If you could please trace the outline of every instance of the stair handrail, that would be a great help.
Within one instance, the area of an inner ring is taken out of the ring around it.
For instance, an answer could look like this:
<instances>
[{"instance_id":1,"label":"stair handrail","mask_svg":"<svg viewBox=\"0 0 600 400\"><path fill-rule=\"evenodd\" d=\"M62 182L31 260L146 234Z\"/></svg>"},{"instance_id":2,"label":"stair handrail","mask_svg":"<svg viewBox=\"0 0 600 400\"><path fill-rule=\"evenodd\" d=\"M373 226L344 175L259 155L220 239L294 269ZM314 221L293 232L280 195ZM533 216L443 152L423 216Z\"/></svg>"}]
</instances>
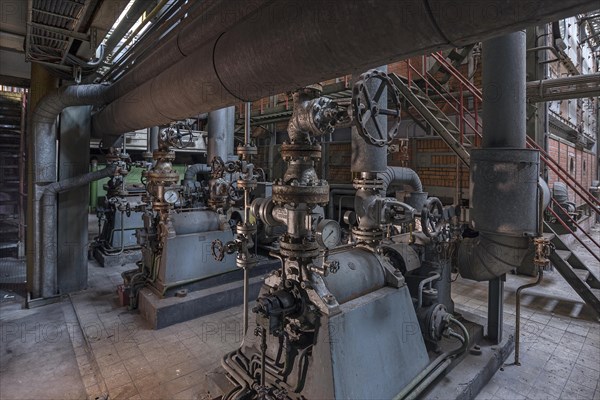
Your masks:
<instances>
[{"instance_id":1,"label":"stair handrail","mask_svg":"<svg viewBox=\"0 0 600 400\"><path fill-rule=\"evenodd\" d=\"M475 146L479 146L482 135L482 124L478 114L479 105L482 101L482 96L481 91L477 88L467 79L439 52L430 55L437 61L449 72L451 76L458 80L459 84L459 99L457 99L438 82L435 77L428 71L425 73L444 90L444 92L457 102L460 108L457 112L460 124L465 124L469 126L475 135ZM473 104L474 112L464 105L464 94L463 89L465 89L473 95ZM465 116L464 111L466 111L474 121L474 126ZM445 96L441 96L443 100L450 104L450 102ZM431 85L428 79L423 78L427 84ZM423 64L425 64L426 56L423 56Z\"/></svg>"},{"instance_id":2,"label":"stair handrail","mask_svg":"<svg viewBox=\"0 0 600 400\"><path fill-rule=\"evenodd\" d=\"M459 89L459 96L458 100L449 90L445 89L443 85L436 81L435 77L428 72L425 73L434 83L440 87L440 89L447 95L440 94L441 98L448 104L452 106L452 104L447 97L452 98L458 105L457 107L453 107L456 111L459 118L459 122L463 124L467 124L475 134L481 136L479 129L482 128L480 123L478 123L478 119L474 113L466 107L464 105L463 99L464 97L462 88L462 84L460 84ZM473 118L475 122L475 127L464 116L465 111ZM425 80L429 86L433 88L433 83L429 82L429 79L425 78ZM464 135L464 130L462 132Z\"/></svg>"},{"instance_id":3,"label":"stair handrail","mask_svg":"<svg viewBox=\"0 0 600 400\"><path fill-rule=\"evenodd\" d=\"M426 72L423 74L420 72L411 64L410 59L406 59L405 62L407 66L407 79L409 88L412 88L413 79L412 78L412 72L416 73L423 81L433 89L438 96L442 99L461 117L463 117L461 110L446 98L446 96L430 83L426 76L430 73ZM464 140L463 130L461 124L466 122L470 126L473 131L477 132L476 127L473 127L467 119L462 118L459 122L459 126L457 127L459 130L459 135L460 135L458 139L461 144L463 144ZM457 99L455 99L453 95L443 88L443 86L438 84L440 87L447 95L451 97L460 105L460 101ZM430 77L434 80L436 78Z\"/></svg>"},{"instance_id":4,"label":"stair handrail","mask_svg":"<svg viewBox=\"0 0 600 400\"><path fill-rule=\"evenodd\" d=\"M591 193L576 180L570 176L570 174L540 146L531 138L527 136L527 147L540 151L543 160L549 168L557 174L585 203L589 205L596 214L600 214L600 201L594 197ZM464 77L464 75L449 62L446 59L441 52L437 52L430 55L445 68L447 69L451 76L455 78L471 92L476 99L482 101L482 92L474 84ZM481 132L474 130L478 134L481 136ZM561 171L559 173L557 169Z\"/></svg>"},{"instance_id":5,"label":"stair handrail","mask_svg":"<svg viewBox=\"0 0 600 400\"><path fill-rule=\"evenodd\" d=\"M589 234L584 230L581 226L571 215L556 199L552 198L551 199L552 203L558 207L560 211L561 211L568 217L570 222L572 223L585 234L586 237L600 249L600 244Z\"/></svg>"},{"instance_id":6,"label":"stair handrail","mask_svg":"<svg viewBox=\"0 0 600 400\"><path fill-rule=\"evenodd\" d=\"M579 197L580 197L598 213L599 212L598 208L600 205L600 201L597 199L586 189L578 182L555 160L540 146L531 138L527 136L527 141L528 147L538 150L549 168L553 170L559 177L565 181L564 183L573 189ZM585 195L581 194L574 186L580 189ZM568 180L573 181L574 185L569 184Z\"/></svg>"},{"instance_id":7,"label":"stair handrail","mask_svg":"<svg viewBox=\"0 0 600 400\"><path fill-rule=\"evenodd\" d=\"M567 231L591 254L594 258L600 262L600 256L595 253L579 236L575 234L562 218L556 213L552 207L548 207L548 210ZM578 228L589 237L590 237L568 213L564 209L560 204L556 203L562 210L571 220L571 221L575 223ZM595 243L593 239L591 240Z\"/></svg>"},{"instance_id":8,"label":"stair handrail","mask_svg":"<svg viewBox=\"0 0 600 400\"><path fill-rule=\"evenodd\" d=\"M480 89L478 88L469 80L457 69L449 62L446 59L440 52L432 53L431 56L448 70L452 76L464 85L474 96L479 102L483 102L482 93Z\"/></svg>"}]
</instances>

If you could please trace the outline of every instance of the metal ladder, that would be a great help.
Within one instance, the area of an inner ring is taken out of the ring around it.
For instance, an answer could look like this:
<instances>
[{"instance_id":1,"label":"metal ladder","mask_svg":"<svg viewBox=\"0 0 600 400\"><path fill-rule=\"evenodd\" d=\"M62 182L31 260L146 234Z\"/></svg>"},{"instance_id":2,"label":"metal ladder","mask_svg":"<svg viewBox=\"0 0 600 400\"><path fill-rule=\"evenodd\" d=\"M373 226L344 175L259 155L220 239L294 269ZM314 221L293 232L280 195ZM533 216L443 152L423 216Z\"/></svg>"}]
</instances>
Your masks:
<instances>
[{"instance_id":1,"label":"metal ladder","mask_svg":"<svg viewBox=\"0 0 600 400\"><path fill-rule=\"evenodd\" d=\"M421 70L410 64L410 60L406 60L407 68L407 77L401 77L395 74L389 74L406 102L408 113L417 123L430 127L448 146L468 168L470 164L470 149L479 146L482 132L482 121L478 118L477 110L481 108L482 94L441 52L430 55L436 60L436 64L454 78L458 84L458 94L453 93L444 87L443 83L438 82L433 74L424 70L425 56L421 62ZM600 316L600 281L595 273L589 269L549 225L545 222L545 228L556 248L550 259L555 268L586 303ZM539 150L541 159L561 180L587 204L594 213L600 213L600 202L585 188L578 182L532 139L527 137L527 148ZM600 246L589 234L579 227L581 231L594 243L591 248L565 224L568 231L600 262ZM457 117L458 127L441 108L450 110ZM550 207L549 211L555 214L559 222L564 223ZM469 110L466 104L470 101L473 110ZM579 226L573 219L575 225Z\"/></svg>"}]
</instances>

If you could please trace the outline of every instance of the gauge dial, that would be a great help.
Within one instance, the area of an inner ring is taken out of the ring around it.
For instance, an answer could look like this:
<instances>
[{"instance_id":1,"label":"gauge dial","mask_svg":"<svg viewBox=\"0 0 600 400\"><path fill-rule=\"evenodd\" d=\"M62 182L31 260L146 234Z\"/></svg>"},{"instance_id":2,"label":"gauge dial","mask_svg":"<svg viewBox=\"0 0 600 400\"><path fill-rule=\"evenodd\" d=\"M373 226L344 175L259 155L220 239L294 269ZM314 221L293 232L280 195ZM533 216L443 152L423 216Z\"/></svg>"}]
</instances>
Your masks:
<instances>
[{"instance_id":1,"label":"gauge dial","mask_svg":"<svg viewBox=\"0 0 600 400\"><path fill-rule=\"evenodd\" d=\"M328 249L335 248L339 243L341 239L341 230L340 226L336 221L332 220L325 219L318 223L316 230L316 237L318 244Z\"/></svg>"},{"instance_id":2,"label":"gauge dial","mask_svg":"<svg viewBox=\"0 0 600 400\"><path fill-rule=\"evenodd\" d=\"M173 204L177 202L179 198L177 191L173 190L167 190L164 194L164 196L163 197L166 202L170 204Z\"/></svg>"}]
</instances>

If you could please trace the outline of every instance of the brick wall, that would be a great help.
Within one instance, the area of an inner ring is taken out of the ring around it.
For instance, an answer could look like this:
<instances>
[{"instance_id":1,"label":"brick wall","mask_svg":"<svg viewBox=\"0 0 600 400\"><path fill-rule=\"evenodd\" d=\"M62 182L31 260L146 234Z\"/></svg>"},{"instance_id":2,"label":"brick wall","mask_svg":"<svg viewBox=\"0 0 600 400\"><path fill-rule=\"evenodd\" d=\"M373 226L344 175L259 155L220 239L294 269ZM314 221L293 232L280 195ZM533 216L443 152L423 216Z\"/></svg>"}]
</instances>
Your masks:
<instances>
[{"instance_id":1,"label":"brick wall","mask_svg":"<svg viewBox=\"0 0 600 400\"><path fill-rule=\"evenodd\" d=\"M451 188L454 189L457 184L457 157L453 154L448 146L440 138L432 138L420 139L415 138L410 140L409 146L412 150L410 153L409 167L414 168L419 175L426 190L431 192L435 195L435 187ZM469 173L466 168L462 168L459 179L459 183L466 192L469 186Z\"/></svg>"},{"instance_id":2,"label":"brick wall","mask_svg":"<svg viewBox=\"0 0 600 400\"><path fill-rule=\"evenodd\" d=\"M586 189L590 188L592 181L597 180L597 156L589 151L579 149L566 141L551 137L548 141L548 151L551 157L559 162L559 165L565 170ZM555 181L561 181L556 174L552 170L548 168L548 182L551 189ZM569 189L569 197L578 207L584 203L573 191Z\"/></svg>"}]
</instances>

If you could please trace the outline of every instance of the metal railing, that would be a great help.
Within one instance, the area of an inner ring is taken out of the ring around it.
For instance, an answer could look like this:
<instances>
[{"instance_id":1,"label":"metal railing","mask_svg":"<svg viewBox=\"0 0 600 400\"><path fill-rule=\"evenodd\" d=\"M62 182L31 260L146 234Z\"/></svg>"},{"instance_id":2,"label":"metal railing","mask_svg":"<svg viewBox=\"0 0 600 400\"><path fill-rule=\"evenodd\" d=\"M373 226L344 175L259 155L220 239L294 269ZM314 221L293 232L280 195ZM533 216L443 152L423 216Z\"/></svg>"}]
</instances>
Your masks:
<instances>
[{"instance_id":1,"label":"metal railing","mask_svg":"<svg viewBox=\"0 0 600 400\"><path fill-rule=\"evenodd\" d=\"M479 146L482 135L483 124L478 114L481 109L482 99L482 92L445 58L440 51L429 55L435 60L458 82L458 98L444 88L433 90L439 99L449 104L459 118L460 142L463 143L462 139L464 132L464 127L468 126L475 135L476 139L474 143L475 147ZM554 159L540 146L531 138L527 136L527 148L539 150L541 159L549 169L553 171L572 191L588 205L593 213L600 215L600 201L596 198L574 178ZM424 83L426 92L435 85L441 87L433 75L425 71L427 56L422 56L422 68L423 72L419 72L417 68L411 64L410 60L406 60L407 67L407 77L410 85L414 72ZM466 98L472 99L472 111L465 104ZM469 117L474 123L470 124Z\"/></svg>"}]
</instances>

